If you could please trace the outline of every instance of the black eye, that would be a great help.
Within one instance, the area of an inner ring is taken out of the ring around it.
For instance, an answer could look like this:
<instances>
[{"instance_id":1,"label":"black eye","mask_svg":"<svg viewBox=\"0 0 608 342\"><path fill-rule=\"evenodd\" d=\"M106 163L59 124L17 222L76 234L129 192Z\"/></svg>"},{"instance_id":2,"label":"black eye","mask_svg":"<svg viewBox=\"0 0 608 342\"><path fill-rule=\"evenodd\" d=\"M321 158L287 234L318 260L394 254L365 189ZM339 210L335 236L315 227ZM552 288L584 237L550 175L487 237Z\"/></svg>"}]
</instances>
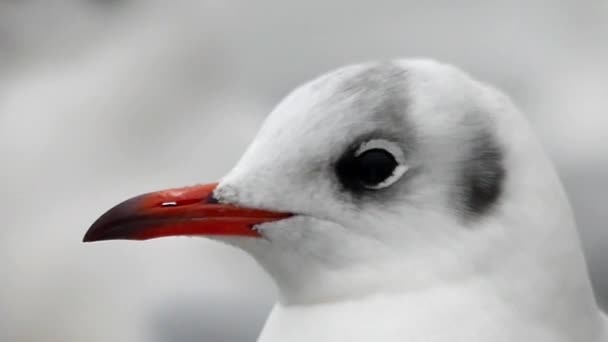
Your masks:
<instances>
[{"instance_id":1,"label":"black eye","mask_svg":"<svg viewBox=\"0 0 608 342\"><path fill-rule=\"evenodd\" d=\"M404 161L403 153L396 144L385 140L372 140L363 144L355 151L347 152L338 163L336 171L340 180L344 186L352 190L373 189L381 189L389 186L399 179L407 170Z\"/></svg>"},{"instance_id":2,"label":"black eye","mask_svg":"<svg viewBox=\"0 0 608 342\"><path fill-rule=\"evenodd\" d=\"M369 187L374 187L390 177L393 173L398 164L392 154L385 150L379 149L370 149L355 157L353 166L357 176L362 185Z\"/></svg>"}]
</instances>

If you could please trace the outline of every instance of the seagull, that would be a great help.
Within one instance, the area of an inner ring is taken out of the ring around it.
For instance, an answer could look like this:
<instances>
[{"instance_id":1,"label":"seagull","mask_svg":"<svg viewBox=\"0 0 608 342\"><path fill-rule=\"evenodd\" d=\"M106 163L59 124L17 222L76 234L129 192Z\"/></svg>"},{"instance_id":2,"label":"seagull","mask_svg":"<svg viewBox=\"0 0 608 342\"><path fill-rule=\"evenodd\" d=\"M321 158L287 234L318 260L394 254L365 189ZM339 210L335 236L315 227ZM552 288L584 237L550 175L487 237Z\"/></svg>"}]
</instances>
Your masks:
<instances>
[{"instance_id":1,"label":"seagull","mask_svg":"<svg viewBox=\"0 0 608 342\"><path fill-rule=\"evenodd\" d=\"M204 236L233 245L250 254L275 281L279 296L258 341L325 342L333 341L508 342L608 341L607 321L596 302L567 196L553 167L522 114L505 94L452 66L423 58L349 65L316 78L294 90L277 105L235 167L217 183L154 192L129 199L106 212L87 231L84 242L119 239L143 240L168 236Z\"/></svg>"}]
</instances>

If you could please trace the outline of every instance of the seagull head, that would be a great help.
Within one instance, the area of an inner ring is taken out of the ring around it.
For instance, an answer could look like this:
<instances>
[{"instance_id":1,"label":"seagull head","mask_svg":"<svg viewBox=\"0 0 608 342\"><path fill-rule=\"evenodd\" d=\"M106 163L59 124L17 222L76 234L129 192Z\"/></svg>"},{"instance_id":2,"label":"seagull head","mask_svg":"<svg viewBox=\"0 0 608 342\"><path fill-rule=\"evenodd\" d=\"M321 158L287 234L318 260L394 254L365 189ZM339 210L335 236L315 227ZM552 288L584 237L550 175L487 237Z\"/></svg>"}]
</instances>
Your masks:
<instances>
[{"instance_id":1,"label":"seagull head","mask_svg":"<svg viewBox=\"0 0 608 342\"><path fill-rule=\"evenodd\" d=\"M206 236L237 246L252 255L277 283L281 300L286 303L330 302L381 291L415 291L443 284L487 277L510 277L525 268L536 269L537 260L551 260L581 253L567 237L571 230L558 228L571 225L570 211L557 178L521 114L502 93L473 79L456 68L428 60L401 60L348 66L331 72L298 87L276 106L236 166L217 183L160 191L132 198L109 210L94 223L83 240L146 239L175 235Z\"/></svg>"}]
</instances>

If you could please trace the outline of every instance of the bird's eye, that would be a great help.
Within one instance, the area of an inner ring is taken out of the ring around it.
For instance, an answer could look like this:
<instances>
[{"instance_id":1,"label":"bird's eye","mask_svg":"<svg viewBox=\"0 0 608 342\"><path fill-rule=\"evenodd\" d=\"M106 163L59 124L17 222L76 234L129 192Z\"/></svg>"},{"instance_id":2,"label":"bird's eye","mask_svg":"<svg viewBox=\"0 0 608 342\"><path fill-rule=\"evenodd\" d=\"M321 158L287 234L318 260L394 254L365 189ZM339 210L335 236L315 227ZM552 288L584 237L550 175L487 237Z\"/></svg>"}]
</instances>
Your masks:
<instances>
[{"instance_id":1,"label":"bird's eye","mask_svg":"<svg viewBox=\"0 0 608 342\"><path fill-rule=\"evenodd\" d=\"M408 169L405 164L403 152L395 143L386 140L374 139L366 142L360 145L355 152L344 158L338 163L338 175L342 183L350 187L370 189L380 189L388 187L399 179Z\"/></svg>"},{"instance_id":2,"label":"bird's eye","mask_svg":"<svg viewBox=\"0 0 608 342\"><path fill-rule=\"evenodd\" d=\"M362 184L367 187L376 187L393 174L393 172L398 165L395 159L388 151L380 149L370 149L355 158L356 162L356 170L359 178Z\"/></svg>"}]
</instances>

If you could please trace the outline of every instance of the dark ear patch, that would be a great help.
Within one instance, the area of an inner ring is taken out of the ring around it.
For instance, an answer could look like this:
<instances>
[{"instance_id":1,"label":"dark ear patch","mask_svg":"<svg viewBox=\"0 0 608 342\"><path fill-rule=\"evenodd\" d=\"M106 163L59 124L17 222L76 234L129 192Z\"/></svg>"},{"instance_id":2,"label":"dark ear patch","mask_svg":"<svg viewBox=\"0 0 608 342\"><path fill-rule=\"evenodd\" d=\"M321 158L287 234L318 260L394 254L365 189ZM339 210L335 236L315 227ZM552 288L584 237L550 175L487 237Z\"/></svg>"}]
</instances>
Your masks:
<instances>
[{"instance_id":1,"label":"dark ear patch","mask_svg":"<svg viewBox=\"0 0 608 342\"><path fill-rule=\"evenodd\" d=\"M459 201L464 208L465 215L468 217L481 216L490 210L498 200L501 194L505 175L505 170L503 164L503 152L490 134L484 134L473 142L474 145L471 150L469 159L465 160L460 181Z\"/></svg>"}]
</instances>

